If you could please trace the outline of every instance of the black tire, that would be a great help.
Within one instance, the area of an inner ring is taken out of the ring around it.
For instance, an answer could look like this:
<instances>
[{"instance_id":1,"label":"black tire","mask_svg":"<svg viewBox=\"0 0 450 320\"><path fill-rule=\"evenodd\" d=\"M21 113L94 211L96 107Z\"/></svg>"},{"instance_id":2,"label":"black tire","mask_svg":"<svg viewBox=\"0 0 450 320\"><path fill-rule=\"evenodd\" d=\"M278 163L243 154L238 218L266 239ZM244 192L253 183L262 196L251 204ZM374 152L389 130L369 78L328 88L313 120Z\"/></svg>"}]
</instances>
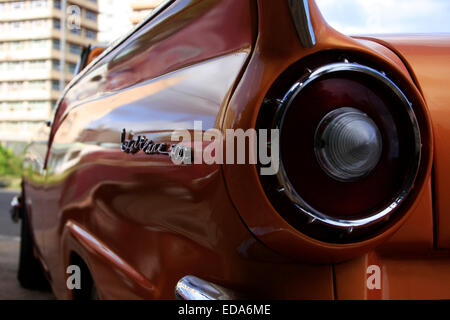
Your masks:
<instances>
[{"instance_id":1,"label":"black tire","mask_svg":"<svg viewBox=\"0 0 450 320\"><path fill-rule=\"evenodd\" d=\"M48 289L49 287L48 283L45 277L39 261L35 258L33 250L34 244L28 218L28 214L24 204L21 215L21 237L20 246L19 263L17 275L17 279L22 287L28 289ZM21 202L25 204L25 201Z\"/></svg>"},{"instance_id":2,"label":"black tire","mask_svg":"<svg viewBox=\"0 0 450 320\"><path fill-rule=\"evenodd\" d=\"M96 287L95 284L92 284L91 292L90 296L90 300L100 300L98 292Z\"/></svg>"},{"instance_id":3,"label":"black tire","mask_svg":"<svg viewBox=\"0 0 450 320\"><path fill-rule=\"evenodd\" d=\"M99 295L91 274L89 269L84 261L78 256L72 259L72 264L76 265L80 268L81 274L81 289L73 289L73 300L99 300Z\"/></svg>"}]
</instances>

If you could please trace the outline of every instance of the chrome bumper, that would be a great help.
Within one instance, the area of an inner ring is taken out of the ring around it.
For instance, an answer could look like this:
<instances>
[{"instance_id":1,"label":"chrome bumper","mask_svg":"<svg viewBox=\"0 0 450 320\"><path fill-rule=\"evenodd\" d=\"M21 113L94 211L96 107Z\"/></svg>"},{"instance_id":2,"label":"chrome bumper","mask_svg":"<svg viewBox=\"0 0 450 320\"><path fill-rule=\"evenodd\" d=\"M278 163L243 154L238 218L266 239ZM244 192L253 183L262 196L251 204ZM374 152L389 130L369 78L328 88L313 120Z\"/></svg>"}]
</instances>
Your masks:
<instances>
[{"instance_id":1,"label":"chrome bumper","mask_svg":"<svg viewBox=\"0 0 450 320\"><path fill-rule=\"evenodd\" d=\"M176 286L175 291L175 297L180 300L230 300L239 299L237 294L228 289L222 287L194 276L188 275L179 280Z\"/></svg>"}]
</instances>

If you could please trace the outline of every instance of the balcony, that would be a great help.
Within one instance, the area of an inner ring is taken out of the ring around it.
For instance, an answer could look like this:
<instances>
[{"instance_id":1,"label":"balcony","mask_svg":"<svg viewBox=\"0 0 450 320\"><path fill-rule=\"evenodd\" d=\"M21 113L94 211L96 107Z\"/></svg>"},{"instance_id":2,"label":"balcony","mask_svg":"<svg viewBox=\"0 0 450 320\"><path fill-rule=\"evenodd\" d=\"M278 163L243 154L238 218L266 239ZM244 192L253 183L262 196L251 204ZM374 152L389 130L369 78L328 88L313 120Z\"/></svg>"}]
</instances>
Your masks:
<instances>
[{"instance_id":1,"label":"balcony","mask_svg":"<svg viewBox=\"0 0 450 320\"><path fill-rule=\"evenodd\" d=\"M32 109L23 108L23 110L17 111L11 111L4 108L0 109L0 119L3 121L45 121L49 119L51 111L50 107L46 108Z\"/></svg>"},{"instance_id":2,"label":"balcony","mask_svg":"<svg viewBox=\"0 0 450 320\"><path fill-rule=\"evenodd\" d=\"M2 141L13 141L28 142L32 140L36 135L43 124L42 122L23 124L25 123L5 123L0 122L0 136L2 137Z\"/></svg>"},{"instance_id":3,"label":"balcony","mask_svg":"<svg viewBox=\"0 0 450 320\"><path fill-rule=\"evenodd\" d=\"M35 90L26 88L23 89L0 91L1 99L0 104L2 100L3 101L8 101L29 100L57 100L60 94L58 90L53 90L49 88ZM50 87L50 83L48 83L47 87Z\"/></svg>"},{"instance_id":4,"label":"balcony","mask_svg":"<svg viewBox=\"0 0 450 320\"><path fill-rule=\"evenodd\" d=\"M26 8L20 9L14 9L4 10L0 11L0 20L5 21L21 21L26 20L43 18L47 18L51 16L54 9L50 7L32 8Z\"/></svg>"}]
</instances>

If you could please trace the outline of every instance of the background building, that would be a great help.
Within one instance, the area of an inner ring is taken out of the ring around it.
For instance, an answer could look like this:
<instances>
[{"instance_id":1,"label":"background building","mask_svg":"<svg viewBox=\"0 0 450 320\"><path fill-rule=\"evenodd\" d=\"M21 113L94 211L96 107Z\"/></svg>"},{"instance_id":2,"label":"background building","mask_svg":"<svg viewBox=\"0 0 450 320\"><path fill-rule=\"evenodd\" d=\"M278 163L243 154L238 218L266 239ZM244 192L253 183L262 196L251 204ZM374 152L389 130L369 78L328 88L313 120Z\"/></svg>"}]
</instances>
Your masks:
<instances>
[{"instance_id":1,"label":"background building","mask_svg":"<svg viewBox=\"0 0 450 320\"><path fill-rule=\"evenodd\" d=\"M28 0L22 1L0 0L0 142L28 142L39 127L50 118L52 108L55 104L60 94L59 82L62 77L60 70L61 46L61 0ZM72 79L74 70L82 47L97 42L98 22L98 7L97 0L71 0L67 1L68 23L72 24L66 28L65 79L66 83ZM81 15L74 19L73 13Z\"/></svg>"},{"instance_id":2,"label":"background building","mask_svg":"<svg viewBox=\"0 0 450 320\"><path fill-rule=\"evenodd\" d=\"M129 0L98 0L99 10L100 10L99 17L99 28L98 41L103 44L108 44L119 38L130 31L133 26L130 20L131 12L132 12Z\"/></svg>"},{"instance_id":3,"label":"background building","mask_svg":"<svg viewBox=\"0 0 450 320\"><path fill-rule=\"evenodd\" d=\"M155 9L163 0L130 0L130 5L132 9L132 12L130 20L131 21L133 25L137 25L139 23Z\"/></svg>"},{"instance_id":4,"label":"background building","mask_svg":"<svg viewBox=\"0 0 450 320\"><path fill-rule=\"evenodd\" d=\"M62 28L61 29L62 0L0 0L0 143L18 147L28 142L51 116L52 110L60 95L60 79L62 79L60 68ZM108 44L130 31L134 25L138 24L160 4L163 0L67 0L66 9L66 22L71 26L66 28L65 45L65 83L71 80L82 47L92 44Z\"/></svg>"}]
</instances>

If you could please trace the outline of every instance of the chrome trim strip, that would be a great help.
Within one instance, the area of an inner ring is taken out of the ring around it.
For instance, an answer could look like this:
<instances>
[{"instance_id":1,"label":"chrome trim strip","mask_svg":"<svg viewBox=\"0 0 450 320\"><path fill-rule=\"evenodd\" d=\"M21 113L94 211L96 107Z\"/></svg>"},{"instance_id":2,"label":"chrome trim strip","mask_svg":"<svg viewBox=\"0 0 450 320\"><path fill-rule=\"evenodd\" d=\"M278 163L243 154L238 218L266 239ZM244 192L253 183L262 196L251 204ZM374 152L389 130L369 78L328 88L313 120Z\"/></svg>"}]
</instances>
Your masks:
<instances>
[{"instance_id":1,"label":"chrome trim strip","mask_svg":"<svg viewBox=\"0 0 450 320\"><path fill-rule=\"evenodd\" d=\"M176 0L165 0L148 15L142 22L138 24L127 33L123 36L114 41L98 56L87 66L70 81L61 94L58 100L55 108L53 112L52 119L55 119L56 112L61 102L69 90L86 74L102 59L111 52L118 47L123 43L140 28L162 12L163 11L172 4ZM51 122L54 123L54 121Z\"/></svg>"},{"instance_id":2,"label":"chrome trim strip","mask_svg":"<svg viewBox=\"0 0 450 320\"><path fill-rule=\"evenodd\" d=\"M191 275L188 275L179 280L175 288L175 297L180 300L232 300L237 298L237 296L229 290L224 288L220 286Z\"/></svg>"},{"instance_id":3,"label":"chrome trim strip","mask_svg":"<svg viewBox=\"0 0 450 320\"><path fill-rule=\"evenodd\" d=\"M409 116L415 137L415 145L414 164L401 191L395 198L391 204L384 209L372 215L359 219L340 219L331 217L314 209L300 197L291 183L284 168L282 159L280 154L280 169L277 176L279 183L287 197L291 200L300 211L308 216L311 221L319 221L328 226L345 229L351 231L355 228L360 228L369 226L382 220L389 216L405 199L413 187L419 168L421 156L421 140L419 126L411 104L401 90L388 78L382 73L372 68L354 63L343 62L326 65L315 70L293 85L284 97L281 102L275 116L275 129L282 129L285 114L290 105L295 98L307 85L321 77L332 73L345 72L355 72L364 74L373 77L391 89L401 101Z\"/></svg>"},{"instance_id":4,"label":"chrome trim strip","mask_svg":"<svg viewBox=\"0 0 450 320\"><path fill-rule=\"evenodd\" d=\"M316 40L314 30L312 24L310 13L308 0L287 0L291 14L296 30L298 36L301 43L304 48L311 48L315 46Z\"/></svg>"}]
</instances>

